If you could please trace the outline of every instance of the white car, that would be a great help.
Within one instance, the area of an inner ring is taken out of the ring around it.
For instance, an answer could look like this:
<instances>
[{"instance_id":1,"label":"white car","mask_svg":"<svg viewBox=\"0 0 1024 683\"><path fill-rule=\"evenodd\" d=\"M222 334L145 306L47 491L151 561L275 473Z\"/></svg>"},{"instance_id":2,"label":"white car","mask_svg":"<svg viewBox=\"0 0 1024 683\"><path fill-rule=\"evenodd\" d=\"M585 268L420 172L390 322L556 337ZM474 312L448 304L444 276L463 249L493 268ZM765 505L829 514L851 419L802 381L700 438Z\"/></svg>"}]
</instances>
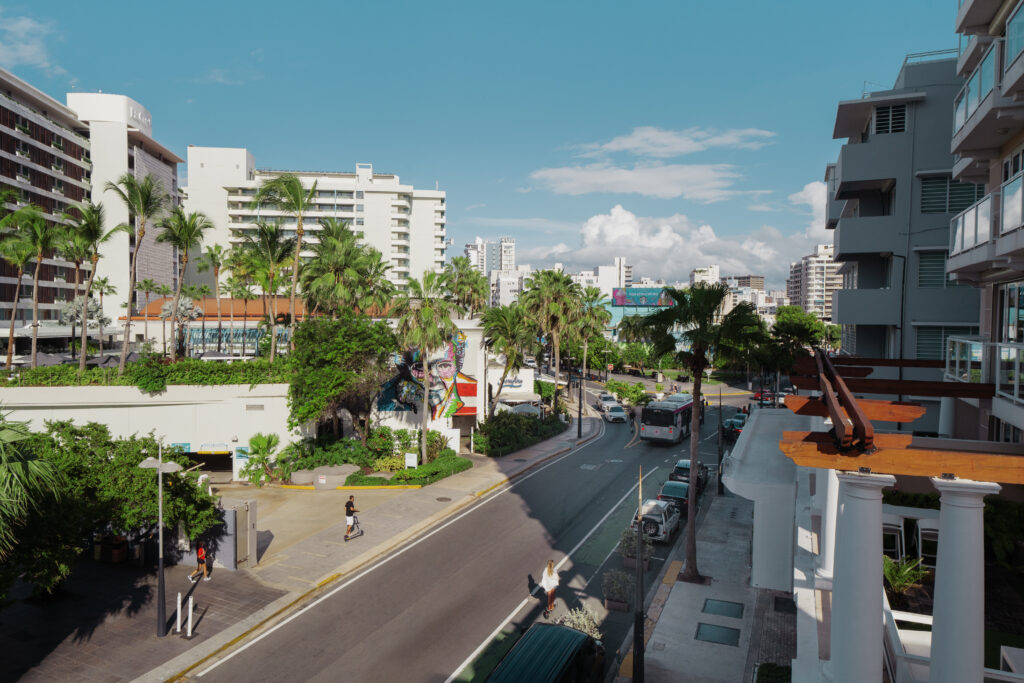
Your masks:
<instances>
[{"instance_id":1,"label":"white car","mask_svg":"<svg viewBox=\"0 0 1024 683\"><path fill-rule=\"evenodd\" d=\"M618 404L606 404L606 407L603 413L603 417L608 423L617 422L628 423L628 417L626 412L622 406Z\"/></svg>"},{"instance_id":2,"label":"white car","mask_svg":"<svg viewBox=\"0 0 1024 683\"><path fill-rule=\"evenodd\" d=\"M524 365L531 368L536 368L537 366L536 360L532 357L528 357L524 359Z\"/></svg>"},{"instance_id":3,"label":"white car","mask_svg":"<svg viewBox=\"0 0 1024 683\"><path fill-rule=\"evenodd\" d=\"M642 529L645 536L655 542L668 542L674 532L678 529L680 521L680 511L672 502L665 500L648 499L643 502L643 524ZM635 529L637 521L637 513L634 511L630 528Z\"/></svg>"},{"instance_id":4,"label":"white car","mask_svg":"<svg viewBox=\"0 0 1024 683\"><path fill-rule=\"evenodd\" d=\"M598 409L603 412L606 412L608 408L614 405L620 405L617 400L613 395L606 393L602 393L599 397L597 405Z\"/></svg>"}]
</instances>

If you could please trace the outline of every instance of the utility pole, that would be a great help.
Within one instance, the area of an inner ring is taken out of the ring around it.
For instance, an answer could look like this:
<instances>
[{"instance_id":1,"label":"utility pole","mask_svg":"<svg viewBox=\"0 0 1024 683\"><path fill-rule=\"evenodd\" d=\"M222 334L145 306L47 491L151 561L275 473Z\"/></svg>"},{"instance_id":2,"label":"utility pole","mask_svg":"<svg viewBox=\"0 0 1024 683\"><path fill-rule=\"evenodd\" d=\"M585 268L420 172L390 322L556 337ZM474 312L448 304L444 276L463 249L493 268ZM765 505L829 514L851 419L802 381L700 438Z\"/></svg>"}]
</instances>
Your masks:
<instances>
[{"instance_id":1,"label":"utility pole","mask_svg":"<svg viewBox=\"0 0 1024 683\"><path fill-rule=\"evenodd\" d=\"M723 470L723 418L722 395L722 390L720 385L719 396L719 405L718 418L719 424L717 444L718 457L717 495L724 495L724 486L722 478Z\"/></svg>"},{"instance_id":2,"label":"utility pole","mask_svg":"<svg viewBox=\"0 0 1024 683\"><path fill-rule=\"evenodd\" d=\"M643 578L644 567L643 542L643 506L642 483L642 465L639 469L636 548L634 638L633 651L633 683L643 683L644 679L644 609Z\"/></svg>"},{"instance_id":3,"label":"utility pole","mask_svg":"<svg viewBox=\"0 0 1024 683\"><path fill-rule=\"evenodd\" d=\"M585 379L585 374L584 376L585 369L581 369L579 379L578 406L577 433L577 438L578 440L582 438L582 418L584 394L583 386Z\"/></svg>"}]
</instances>

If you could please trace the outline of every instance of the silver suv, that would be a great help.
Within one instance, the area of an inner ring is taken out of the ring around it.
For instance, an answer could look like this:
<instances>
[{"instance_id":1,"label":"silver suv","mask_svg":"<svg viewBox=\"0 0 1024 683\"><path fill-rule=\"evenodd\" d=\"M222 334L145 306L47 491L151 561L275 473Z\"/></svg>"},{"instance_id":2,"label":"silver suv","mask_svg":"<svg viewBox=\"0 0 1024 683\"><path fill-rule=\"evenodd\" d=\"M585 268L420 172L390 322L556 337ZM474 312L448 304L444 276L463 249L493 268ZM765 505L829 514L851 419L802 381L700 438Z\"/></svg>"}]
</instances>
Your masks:
<instances>
[{"instance_id":1,"label":"silver suv","mask_svg":"<svg viewBox=\"0 0 1024 683\"><path fill-rule=\"evenodd\" d=\"M667 542L679 526L680 518L680 513L676 506L669 501L663 500L649 499L644 501L643 507L642 528L644 535L655 542ZM635 511L630 528L636 529L637 515Z\"/></svg>"}]
</instances>

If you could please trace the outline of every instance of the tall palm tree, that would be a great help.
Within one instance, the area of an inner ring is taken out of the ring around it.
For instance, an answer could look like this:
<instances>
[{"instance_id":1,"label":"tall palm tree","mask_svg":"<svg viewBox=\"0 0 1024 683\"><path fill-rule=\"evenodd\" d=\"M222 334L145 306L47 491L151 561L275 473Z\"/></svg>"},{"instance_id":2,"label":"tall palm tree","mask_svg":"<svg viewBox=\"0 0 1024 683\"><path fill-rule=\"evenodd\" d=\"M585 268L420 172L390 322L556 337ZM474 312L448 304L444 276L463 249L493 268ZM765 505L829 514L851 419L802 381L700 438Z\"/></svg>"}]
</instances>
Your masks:
<instances>
[{"instance_id":1,"label":"tall palm tree","mask_svg":"<svg viewBox=\"0 0 1024 683\"><path fill-rule=\"evenodd\" d=\"M276 294L279 283L279 274L296 251L298 244L298 239L285 236L285 231L279 223L268 223L264 221L257 221L255 231L246 231L240 234L244 248L250 255L254 273L260 282L266 296L272 297L272 304L270 314L271 340L271 350L270 363L276 358L277 318Z\"/></svg>"},{"instance_id":2,"label":"tall palm tree","mask_svg":"<svg viewBox=\"0 0 1024 683\"><path fill-rule=\"evenodd\" d=\"M448 296L444 286L443 276L438 273L426 272L421 283L417 278L409 278L407 294L396 302L397 332L404 345L418 350L423 372L423 398L421 420L421 461L426 463L427 439L430 417L429 393L430 385L429 355L451 341L457 329L452 317L464 313L459 305Z\"/></svg>"},{"instance_id":3,"label":"tall palm tree","mask_svg":"<svg viewBox=\"0 0 1024 683\"><path fill-rule=\"evenodd\" d=\"M231 301L231 305L229 309L229 330L228 353L233 354L234 336L234 324L235 320L234 311L234 307L235 289L237 281L236 277L230 276L225 281L220 284L219 295L228 297ZM218 348L222 347L219 341Z\"/></svg>"},{"instance_id":4,"label":"tall palm tree","mask_svg":"<svg viewBox=\"0 0 1024 683\"><path fill-rule=\"evenodd\" d=\"M137 286L137 290L143 292L145 299L144 310L146 314L144 318L144 338L148 344L149 339L148 334L148 318L149 320L148 308L150 301L150 296L157 291L159 284L151 278L145 278Z\"/></svg>"},{"instance_id":5,"label":"tall palm tree","mask_svg":"<svg viewBox=\"0 0 1024 683\"><path fill-rule=\"evenodd\" d=\"M98 293L100 305L102 310L104 296L117 293L116 287L110 283L108 277L95 278L91 288ZM102 315L99 322L99 352L102 356L103 351L104 337Z\"/></svg>"},{"instance_id":6,"label":"tall palm tree","mask_svg":"<svg viewBox=\"0 0 1024 683\"><path fill-rule=\"evenodd\" d=\"M295 174L284 173L264 182L257 191L253 202L254 206L265 206L273 208L295 217L296 221L296 238L290 295L290 343L294 349L294 329L296 322L296 295L300 266L300 256L304 231L304 215L314 208L314 201L318 184L315 180L308 191Z\"/></svg>"},{"instance_id":7,"label":"tall palm tree","mask_svg":"<svg viewBox=\"0 0 1024 683\"><path fill-rule=\"evenodd\" d=\"M0 415L0 494L0 562L6 558L16 543L15 531L29 509L36 506L39 499L45 495L59 495L61 479L50 463L37 457L25 443L32 435L26 423L7 420L5 415Z\"/></svg>"},{"instance_id":8,"label":"tall palm tree","mask_svg":"<svg viewBox=\"0 0 1024 683\"><path fill-rule=\"evenodd\" d=\"M170 203L170 198L159 182L149 173L140 181L130 173L125 173L115 183L108 181L104 186L106 191L112 192L124 203L129 213L129 222L133 216L135 220L135 246L131 260L127 295L128 299L118 372L118 376L122 376L125 370L131 333L132 303L135 287L138 259L149 221L157 219L166 209Z\"/></svg>"},{"instance_id":9,"label":"tall palm tree","mask_svg":"<svg viewBox=\"0 0 1024 683\"><path fill-rule=\"evenodd\" d=\"M575 323L575 334L582 340L584 349L581 376L581 393L586 396L586 372L588 360L588 352L589 340L602 335L612 316L608 308L608 301L597 287L586 287L583 291L581 296L579 313Z\"/></svg>"},{"instance_id":10,"label":"tall palm tree","mask_svg":"<svg viewBox=\"0 0 1024 683\"><path fill-rule=\"evenodd\" d=\"M74 263L74 292L72 300L79 296L81 280L81 266L84 261L89 258L90 252L89 245L79 233L76 224L71 216L64 214L65 223L62 230L57 249L63 259ZM71 323L70 351L73 359L75 351L74 346L77 319L73 317ZM88 322L83 319L83 328Z\"/></svg>"},{"instance_id":11,"label":"tall palm tree","mask_svg":"<svg viewBox=\"0 0 1024 683\"><path fill-rule=\"evenodd\" d=\"M37 367L37 353L39 322L39 279L43 260L46 254L56 249L60 242L62 236L63 228L47 221L39 210L33 207L27 207L8 216L3 220L12 219L22 211L26 211L23 228L19 233L33 246L35 265L33 280L33 326L31 349L31 367Z\"/></svg>"},{"instance_id":12,"label":"tall palm tree","mask_svg":"<svg viewBox=\"0 0 1024 683\"><path fill-rule=\"evenodd\" d=\"M167 318L163 315L164 309L164 305L161 305L161 309L160 316L162 320L162 341L163 355L167 356L167 326L166 322ZM157 295L164 299L169 298L173 295L173 291L170 286L163 284L159 284L154 291Z\"/></svg>"},{"instance_id":13,"label":"tall palm tree","mask_svg":"<svg viewBox=\"0 0 1024 683\"><path fill-rule=\"evenodd\" d=\"M219 244L208 245L197 265L197 271L202 272L212 270L214 278L213 292L216 299L218 323L218 334L217 351L221 352L222 322L222 316L220 296L220 273L227 261L230 251ZM204 352L206 341L204 332Z\"/></svg>"},{"instance_id":14,"label":"tall palm tree","mask_svg":"<svg viewBox=\"0 0 1024 683\"><path fill-rule=\"evenodd\" d=\"M76 206L75 215L64 214L66 224L70 225L86 248L87 256L91 264L82 304L82 329L80 345L79 373L84 372L86 367L87 348L88 306L91 292L94 285L100 256L100 246L106 243L116 234L127 230L127 226L120 225L108 230L104 230L104 210L102 204L94 204L88 202ZM76 293L77 291L77 274L76 276Z\"/></svg>"},{"instance_id":15,"label":"tall palm tree","mask_svg":"<svg viewBox=\"0 0 1024 683\"><path fill-rule=\"evenodd\" d=\"M252 291L250 283L243 279L233 279L232 283L234 288L232 291L232 297L243 300L242 348L241 352L244 357L246 353L247 333L248 302L257 298L257 295Z\"/></svg>"},{"instance_id":16,"label":"tall palm tree","mask_svg":"<svg viewBox=\"0 0 1024 683\"><path fill-rule=\"evenodd\" d=\"M356 311L365 312L374 308L381 310L386 307L394 295L394 285L385 277L390 267L376 249L358 243L358 238L349 228L346 221L330 218L320 221L321 230L318 234L319 242L311 248L315 255L303 268L300 278L305 301L310 309L323 310L335 316L341 311Z\"/></svg>"},{"instance_id":17,"label":"tall palm tree","mask_svg":"<svg viewBox=\"0 0 1024 683\"><path fill-rule=\"evenodd\" d=\"M181 207L176 207L159 225L161 231L156 241L169 244L178 250L179 258L179 267L178 278L173 307L174 312L178 310L181 291L184 280L184 275L189 258L189 251L197 248L201 245L205 231L213 229L213 223L201 212L194 212L186 213ZM179 325L178 340L172 347L171 361L176 360L178 347L184 345L184 333L183 326Z\"/></svg>"},{"instance_id":18,"label":"tall palm tree","mask_svg":"<svg viewBox=\"0 0 1024 683\"><path fill-rule=\"evenodd\" d=\"M8 373L12 369L14 346L14 334L21 288L26 265L31 260L35 253L31 244L21 234L15 233L6 237L0 244L0 257L17 269L17 278L11 312L6 363L6 369Z\"/></svg>"},{"instance_id":19,"label":"tall palm tree","mask_svg":"<svg viewBox=\"0 0 1024 683\"><path fill-rule=\"evenodd\" d=\"M202 350L204 354L207 350L206 327L205 322L206 318L205 311L205 299L209 297L212 293L211 288L204 283L192 286L192 290L195 299L200 302L200 309L202 312L201 324L202 328L202 340L203 346Z\"/></svg>"},{"instance_id":20,"label":"tall palm tree","mask_svg":"<svg viewBox=\"0 0 1024 683\"><path fill-rule=\"evenodd\" d=\"M496 354L505 355L505 363L498 389L489 402L488 418L493 418L498 399L502 392L508 375L521 369L525 360L525 349L531 341L525 314L520 305L515 304L489 308L484 311L482 319L485 339L485 346Z\"/></svg>"},{"instance_id":21,"label":"tall palm tree","mask_svg":"<svg viewBox=\"0 0 1024 683\"><path fill-rule=\"evenodd\" d=\"M666 292L675 303L671 306L641 317L653 345L656 358L670 352L688 369L693 378L693 394L694 408L691 414L690 456L692 471L699 471L699 446L702 375L723 346L734 345L746 335L759 329L759 318L750 302L742 302L722 317L718 315L729 292L728 286L722 283L698 283L688 289L666 288ZM686 552L686 564L681 579L694 582L702 580L697 565L695 520L697 515L696 496L691 496L688 505Z\"/></svg>"},{"instance_id":22,"label":"tall palm tree","mask_svg":"<svg viewBox=\"0 0 1024 683\"><path fill-rule=\"evenodd\" d=\"M582 293L579 285L563 272L554 270L544 270L535 274L520 299L525 310L541 333L548 339L552 346L552 355L554 363L555 385L552 402L553 409L557 414L558 398L558 385L560 369L560 343L565 334L570 330L579 310L579 301Z\"/></svg>"},{"instance_id":23,"label":"tall palm tree","mask_svg":"<svg viewBox=\"0 0 1024 683\"><path fill-rule=\"evenodd\" d=\"M485 309L489 300L489 287L486 279L471 263L468 257L458 255L445 265L444 272L446 286L457 303L467 311L468 317L473 318L475 313Z\"/></svg>"}]
</instances>

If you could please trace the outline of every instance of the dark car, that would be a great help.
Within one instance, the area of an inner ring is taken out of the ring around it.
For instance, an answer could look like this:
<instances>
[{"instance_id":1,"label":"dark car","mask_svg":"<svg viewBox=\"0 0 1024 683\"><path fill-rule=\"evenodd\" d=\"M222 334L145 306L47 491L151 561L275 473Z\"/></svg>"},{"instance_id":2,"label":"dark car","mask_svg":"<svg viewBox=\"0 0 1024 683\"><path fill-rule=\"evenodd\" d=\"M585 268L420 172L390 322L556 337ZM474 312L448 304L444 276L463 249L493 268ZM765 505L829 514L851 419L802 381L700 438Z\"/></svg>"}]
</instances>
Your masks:
<instances>
[{"instance_id":1,"label":"dark car","mask_svg":"<svg viewBox=\"0 0 1024 683\"><path fill-rule=\"evenodd\" d=\"M666 481L658 495L658 499L665 501L675 506L682 517L688 514L688 500L690 492L690 483L677 481Z\"/></svg>"},{"instance_id":2,"label":"dark car","mask_svg":"<svg viewBox=\"0 0 1024 683\"><path fill-rule=\"evenodd\" d=\"M534 624L502 659L487 679L489 683L530 681L536 683L552 683L564 681L574 683L597 683L603 680L605 665L605 653L601 642L578 630L555 624Z\"/></svg>"},{"instance_id":3,"label":"dark car","mask_svg":"<svg viewBox=\"0 0 1024 683\"><path fill-rule=\"evenodd\" d=\"M683 459L678 461L669 475L669 480L673 481L690 482L691 472L691 461L688 459ZM708 477L708 466L701 464L699 473L696 483L698 494L702 493L706 485Z\"/></svg>"},{"instance_id":4,"label":"dark car","mask_svg":"<svg viewBox=\"0 0 1024 683\"><path fill-rule=\"evenodd\" d=\"M726 440L735 441L742 432L744 426L747 419L747 415L743 413L738 413L725 421L722 426L723 436Z\"/></svg>"}]
</instances>

